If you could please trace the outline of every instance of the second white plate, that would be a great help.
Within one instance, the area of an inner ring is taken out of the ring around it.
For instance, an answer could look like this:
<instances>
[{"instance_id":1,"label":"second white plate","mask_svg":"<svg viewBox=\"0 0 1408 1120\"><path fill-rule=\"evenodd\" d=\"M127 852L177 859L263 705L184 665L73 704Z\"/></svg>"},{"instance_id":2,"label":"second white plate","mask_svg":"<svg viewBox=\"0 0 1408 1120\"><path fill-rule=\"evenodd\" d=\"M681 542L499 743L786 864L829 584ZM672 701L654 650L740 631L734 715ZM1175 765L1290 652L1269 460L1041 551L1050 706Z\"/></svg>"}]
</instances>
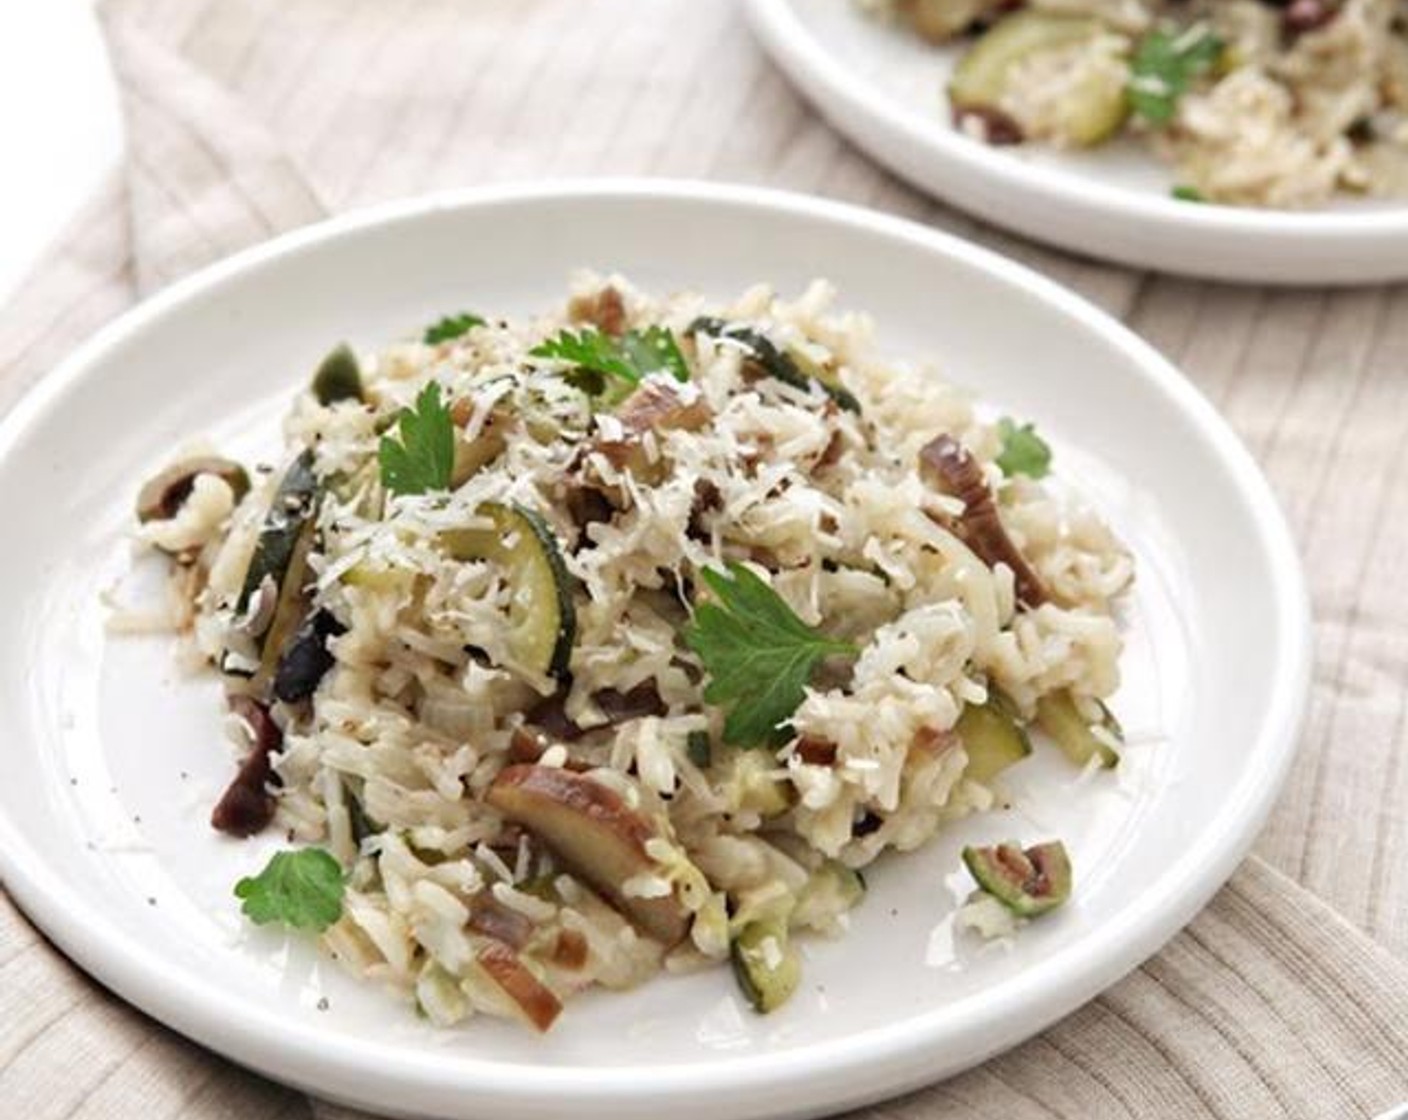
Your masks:
<instances>
[{"instance_id":1,"label":"second white plate","mask_svg":"<svg viewBox=\"0 0 1408 1120\"><path fill-rule=\"evenodd\" d=\"M866 17L855 0L747 0L756 35L782 69L838 130L876 159L923 190L991 222L1056 246L1138 267L1228 280L1286 284L1335 285L1388 281L1408 277L1408 202L1340 202L1330 209L1303 212L1267 211L1186 203L1169 197L1173 179L1149 154L1118 146L1082 153L987 147L953 130L944 91L955 53L929 46L901 28Z\"/></svg>"}]
</instances>

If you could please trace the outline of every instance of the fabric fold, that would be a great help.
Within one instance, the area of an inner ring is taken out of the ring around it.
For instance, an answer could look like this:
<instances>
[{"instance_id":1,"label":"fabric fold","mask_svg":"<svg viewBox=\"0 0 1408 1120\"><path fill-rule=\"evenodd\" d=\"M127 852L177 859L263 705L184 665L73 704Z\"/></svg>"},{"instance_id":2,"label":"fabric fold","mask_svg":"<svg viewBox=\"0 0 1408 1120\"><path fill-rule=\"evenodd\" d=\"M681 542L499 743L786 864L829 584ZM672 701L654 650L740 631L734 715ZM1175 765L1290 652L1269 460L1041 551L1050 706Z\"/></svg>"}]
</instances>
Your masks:
<instances>
[{"instance_id":1,"label":"fabric fold","mask_svg":"<svg viewBox=\"0 0 1408 1120\"><path fill-rule=\"evenodd\" d=\"M44 261L26 278L0 317L0 416L44 373L64 357L71 348L127 308L137 299L127 218L127 189L124 175L115 169L46 255Z\"/></svg>"},{"instance_id":2,"label":"fabric fold","mask_svg":"<svg viewBox=\"0 0 1408 1120\"><path fill-rule=\"evenodd\" d=\"M244 247L325 216L326 211L308 183L269 131L234 97L139 30L123 24L108 11L108 41L122 97L128 137L126 173L133 272L140 295L146 296L177 278Z\"/></svg>"}]
</instances>

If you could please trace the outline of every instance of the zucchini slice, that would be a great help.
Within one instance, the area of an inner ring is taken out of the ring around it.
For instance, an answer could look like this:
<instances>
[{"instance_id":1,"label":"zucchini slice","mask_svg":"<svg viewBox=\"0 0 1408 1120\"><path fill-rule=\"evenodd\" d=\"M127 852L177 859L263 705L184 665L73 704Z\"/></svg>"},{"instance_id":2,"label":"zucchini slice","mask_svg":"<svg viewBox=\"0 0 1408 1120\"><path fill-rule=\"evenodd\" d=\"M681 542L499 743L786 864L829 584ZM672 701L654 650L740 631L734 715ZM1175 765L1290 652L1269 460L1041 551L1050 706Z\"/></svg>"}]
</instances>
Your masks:
<instances>
[{"instance_id":1,"label":"zucchini slice","mask_svg":"<svg viewBox=\"0 0 1408 1120\"><path fill-rule=\"evenodd\" d=\"M1087 766L1092 758L1098 758L1101 769L1112 769L1118 765L1120 755L1108 739L1121 740L1121 730L1118 723L1102 702L1095 700L1102 714L1101 721L1094 725L1082 714L1069 690L1062 689L1043 696L1038 700L1036 718L1038 726L1055 740L1072 763L1080 767Z\"/></svg>"},{"instance_id":2,"label":"zucchini slice","mask_svg":"<svg viewBox=\"0 0 1408 1120\"><path fill-rule=\"evenodd\" d=\"M276 583L281 585L296 550L298 539L306 526L313 521L316 512L319 484L313 470L314 455L311 449L305 449L291 464L280 483L265 518L236 606L237 611L243 612L267 576L272 576Z\"/></svg>"},{"instance_id":3,"label":"zucchini slice","mask_svg":"<svg viewBox=\"0 0 1408 1120\"><path fill-rule=\"evenodd\" d=\"M731 957L734 973L741 990L757 1012L766 1014L778 1008L788 1000L799 985L801 974L800 958L789 942L786 922L778 920L759 920L747 924L732 941Z\"/></svg>"},{"instance_id":4,"label":"zucchini slice","mask_svg":"<svg viewBox=\"0 0 1408 1120\"><path fill-rule=\"evenodd\" d=\"M731 810L738 812L754 812L765 819L781 815L792 807L794 789L786 779L778 776L781 771L772 753L768 751L733 750L721 767L718 788Z\"/></svg>"},{"instance_id":5,"label":"zucchini slice","mask_svg":"<svg viewBox=\"0 0 1408 1120\"><path fill-rule=\"evenodd\" d=\"M1064 845L1059 840L1039 844L1024 850L1013 841L989 847L964 847L963 860L980 887L1021 917L1036 917L1058 907L1069 898L1072 886L1072 868Z\"/></svg>"},{"instance_id":6,"label":"zucchini slice","mask_svg":"<svg viewBox=\"0 0 1408 1120\"><path fill-rule=\"evenodd\" d=\"M859 904L866 892L865 880L860 872L835 859L828 859L811 873L807 882L798 893L796 905L790 921L797 926L824 929L835 920L835 916L850 910Z\"/></svg>"},{"instance_id":7,"label":"zucchini slice","mask_svg":"<svg viewBox=\"0 0 1408 1120\"><path fill-rule=\"evenodd\" d=\"M1074 47L1105 34L1104 26L1096 19L1028 9L1006 17L981 36L956 65L947 93L955 111L998 109L1020 63L1040 52ZM1067 90L1059 107L1060 133L1071 142L1083 146L1097 145L1120 129L1129 113L1122 76L1093 72L1088 78Z\"/></svg>"},{"instance_id":8,"label":"zucchini slice","mask_svg":"<svg viewBox=\"0 0 1408 1120\"><path fill-rule=\"evenodd\" d=\"M231 676L255 676L255 692L269 683L284 645L294 631L303 608L303 587L307 571L307 556L312 547L321 488L313 469L313 450L305 449L292 463L279 484L263 522L236 605L236 615L244 615L267 580L273 584L276 596L273 614L267 626L253 640L253 652L258 661L257 669L235 667L235 660L227 653L221 667Z\"/></svg>"},{"instance_id":9,"label":"zucchini slice","mask_svg":"<svg viewBox=\"0 0 1408 1120\"><path fill-rule=\"evenodd\" d=\"M1007 768L1031 754L1032 748L1027 732L1018 720L1008 699L992 689L988 701L981 705L968 705L962 712L956 726L968 757L965 776L979 783L987 783Z\"/></svg>"},{"instance_id":10,"label":"zucchini slice","mask_svg":"<svg viewBox=\"0 0 1408 1120\"><path fill-rule=\"evenodd\" d=\"M826 370L805 358L805 369L795 354L781 350L766 335L746 325L731 323L719 318L704 316L694 320L688 328L688 334L704 334L713 338L730 340L740 345L751 360L769 376L798 388L807 389L814 383L818 384L839 407L858 414L861 410L859 400L840 383L834 372Z\"/></svg>"},{"instance_id":11,"label":"zucchini slice","mask_svg":"<svg viewBox=\"0 0 1408 1120\"><path fill-rule=\"evenodd\" d=\"M509 654L522 669L559 678L567 673L576 630L573 584L553 532L539 514L520 505L488 503L477 511L492 521L495 528L449 530L440 536L450 555L459 560L486 560L504 567L511 585Z\"/></svg>"},{"instance_id":12,"label":"zucchini slice","mask_svg":"<svg viewBox=\"0 0 1408 1120\"><path fill-rule=\"evenodd\" d=\"M296 642L300 624L306 609L305 588L309 581L308 558L313 546L316 533L316 522L310 517L304 524L295 540L294 548L279 584L275 608L270 624L256 642L260 662L251 682L254 693L263 696L271 691L278 673L278 668L287 650Z\"/></svg>"}]
</instances>

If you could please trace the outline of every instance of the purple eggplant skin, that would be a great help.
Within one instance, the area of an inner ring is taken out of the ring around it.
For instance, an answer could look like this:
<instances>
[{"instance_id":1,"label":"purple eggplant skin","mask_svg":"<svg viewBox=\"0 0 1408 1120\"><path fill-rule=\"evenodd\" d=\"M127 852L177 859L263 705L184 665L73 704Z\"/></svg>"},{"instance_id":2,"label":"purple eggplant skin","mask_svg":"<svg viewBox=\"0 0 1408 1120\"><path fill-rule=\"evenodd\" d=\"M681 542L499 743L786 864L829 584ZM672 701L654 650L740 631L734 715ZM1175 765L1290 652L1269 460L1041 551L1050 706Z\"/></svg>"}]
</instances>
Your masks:
<instances>
[{"instance_id":1,"label":"purple eggplant skin","mask_svg":"<svg viewBox=\"0 0 1408 1120\"><path fill-rule=\"evenodd\" d=\"M312 695L335 660L327 645L329 638L345 633L345 628L328 610L319 610L309 617L299 629L279 660L274 676L272 690L277 699L286 703L298 702Z\"/></svg>"}]
</instances>

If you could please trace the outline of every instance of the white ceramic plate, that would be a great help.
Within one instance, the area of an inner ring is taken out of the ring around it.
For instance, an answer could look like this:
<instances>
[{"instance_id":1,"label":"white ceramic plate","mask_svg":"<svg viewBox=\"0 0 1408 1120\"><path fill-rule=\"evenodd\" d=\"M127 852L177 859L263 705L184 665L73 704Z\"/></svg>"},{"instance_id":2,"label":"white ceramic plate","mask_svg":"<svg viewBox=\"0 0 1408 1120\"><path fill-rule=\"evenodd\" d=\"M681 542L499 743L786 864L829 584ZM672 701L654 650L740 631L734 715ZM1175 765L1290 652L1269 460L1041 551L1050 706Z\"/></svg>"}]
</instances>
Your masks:
<instances>
[{"instance_id":1,"label":"white ceramic plate","mask_svg":"<svg viewBox=\"0 0 1408 1120\"><path fill-rule=\"evenodd\" d=\"M944 91L956 51L929 46L901 28L867 18L854 0L747 0L753 24L761 42L797 86L838 129L869 154L922 189L997 224L1058 246L1139 267L1231 280L1289 284L1352 284L1408 277L1408 202L1345 201L1320 212L1274 212L1184 203L1169 197L1173 179L1166 168L1131 144L1082 153L1063 153L1032 148L991 148L964 137L951 127Z\"/></svg>"},{"instance_id":2,"label":"white ceramic plate","mask_svg":"<svg viewBox=\"0 0 1408 1120\"><path fill-rule=\"evenodd\" d=\"M649 183L502 190L408 204L336 220L244 253L168 290L102 333L49 378L0 426L0 497L9 545L0 552L0 710L6 713L6 778L0 785L0 872L23 907L65 951L112 989L181 1032L253 1068L331 1098L387 1112L457 1117L743 1118L813 1114L885 1096L956 1071L1015 1043L1087 1000L1146 957L1196 912L1241 859L1273 799L1292 752L1307 685L1308 615L1296 558L1273 498L1249 457L1206 402L1157 354L1097 309L1018 266L960 241L866 211L747 189ZM207 828L210 801L232 772L215 680L182 678L165 639L107 636L99 594L130 569L129 510L140 479L200 433L241 456L274 449L279 412L333 340L376 346L457 307L518 314L559 302L573 268L620 269L656 291L689 286L722 297L764 277L793 292L815 275L832 277L848 306L873 311L885 349L936 363L1008 412L1033 419L1055 444L1059 475L1088 494L1139 554L1123 689L1114 704L1135 741L1121 770L1073 791L1073 773L1047 750L1010 772L1017 810L958 826L922 853L884 863L847 939L807 944L806 983L787 1008L768 1018L747 1011L726 969L656 980L633 993L582 997L545 1039L492 1020L437 1033L384 993L353 982L302 944L243 924L229 889L279 841L232 842ZM1072 848L1079 884L1072 904L1027 930L1011 951L956 937L951 916L971 885L958 867L962 842L1062 835Z\"/></svg>"}]
</instances>

